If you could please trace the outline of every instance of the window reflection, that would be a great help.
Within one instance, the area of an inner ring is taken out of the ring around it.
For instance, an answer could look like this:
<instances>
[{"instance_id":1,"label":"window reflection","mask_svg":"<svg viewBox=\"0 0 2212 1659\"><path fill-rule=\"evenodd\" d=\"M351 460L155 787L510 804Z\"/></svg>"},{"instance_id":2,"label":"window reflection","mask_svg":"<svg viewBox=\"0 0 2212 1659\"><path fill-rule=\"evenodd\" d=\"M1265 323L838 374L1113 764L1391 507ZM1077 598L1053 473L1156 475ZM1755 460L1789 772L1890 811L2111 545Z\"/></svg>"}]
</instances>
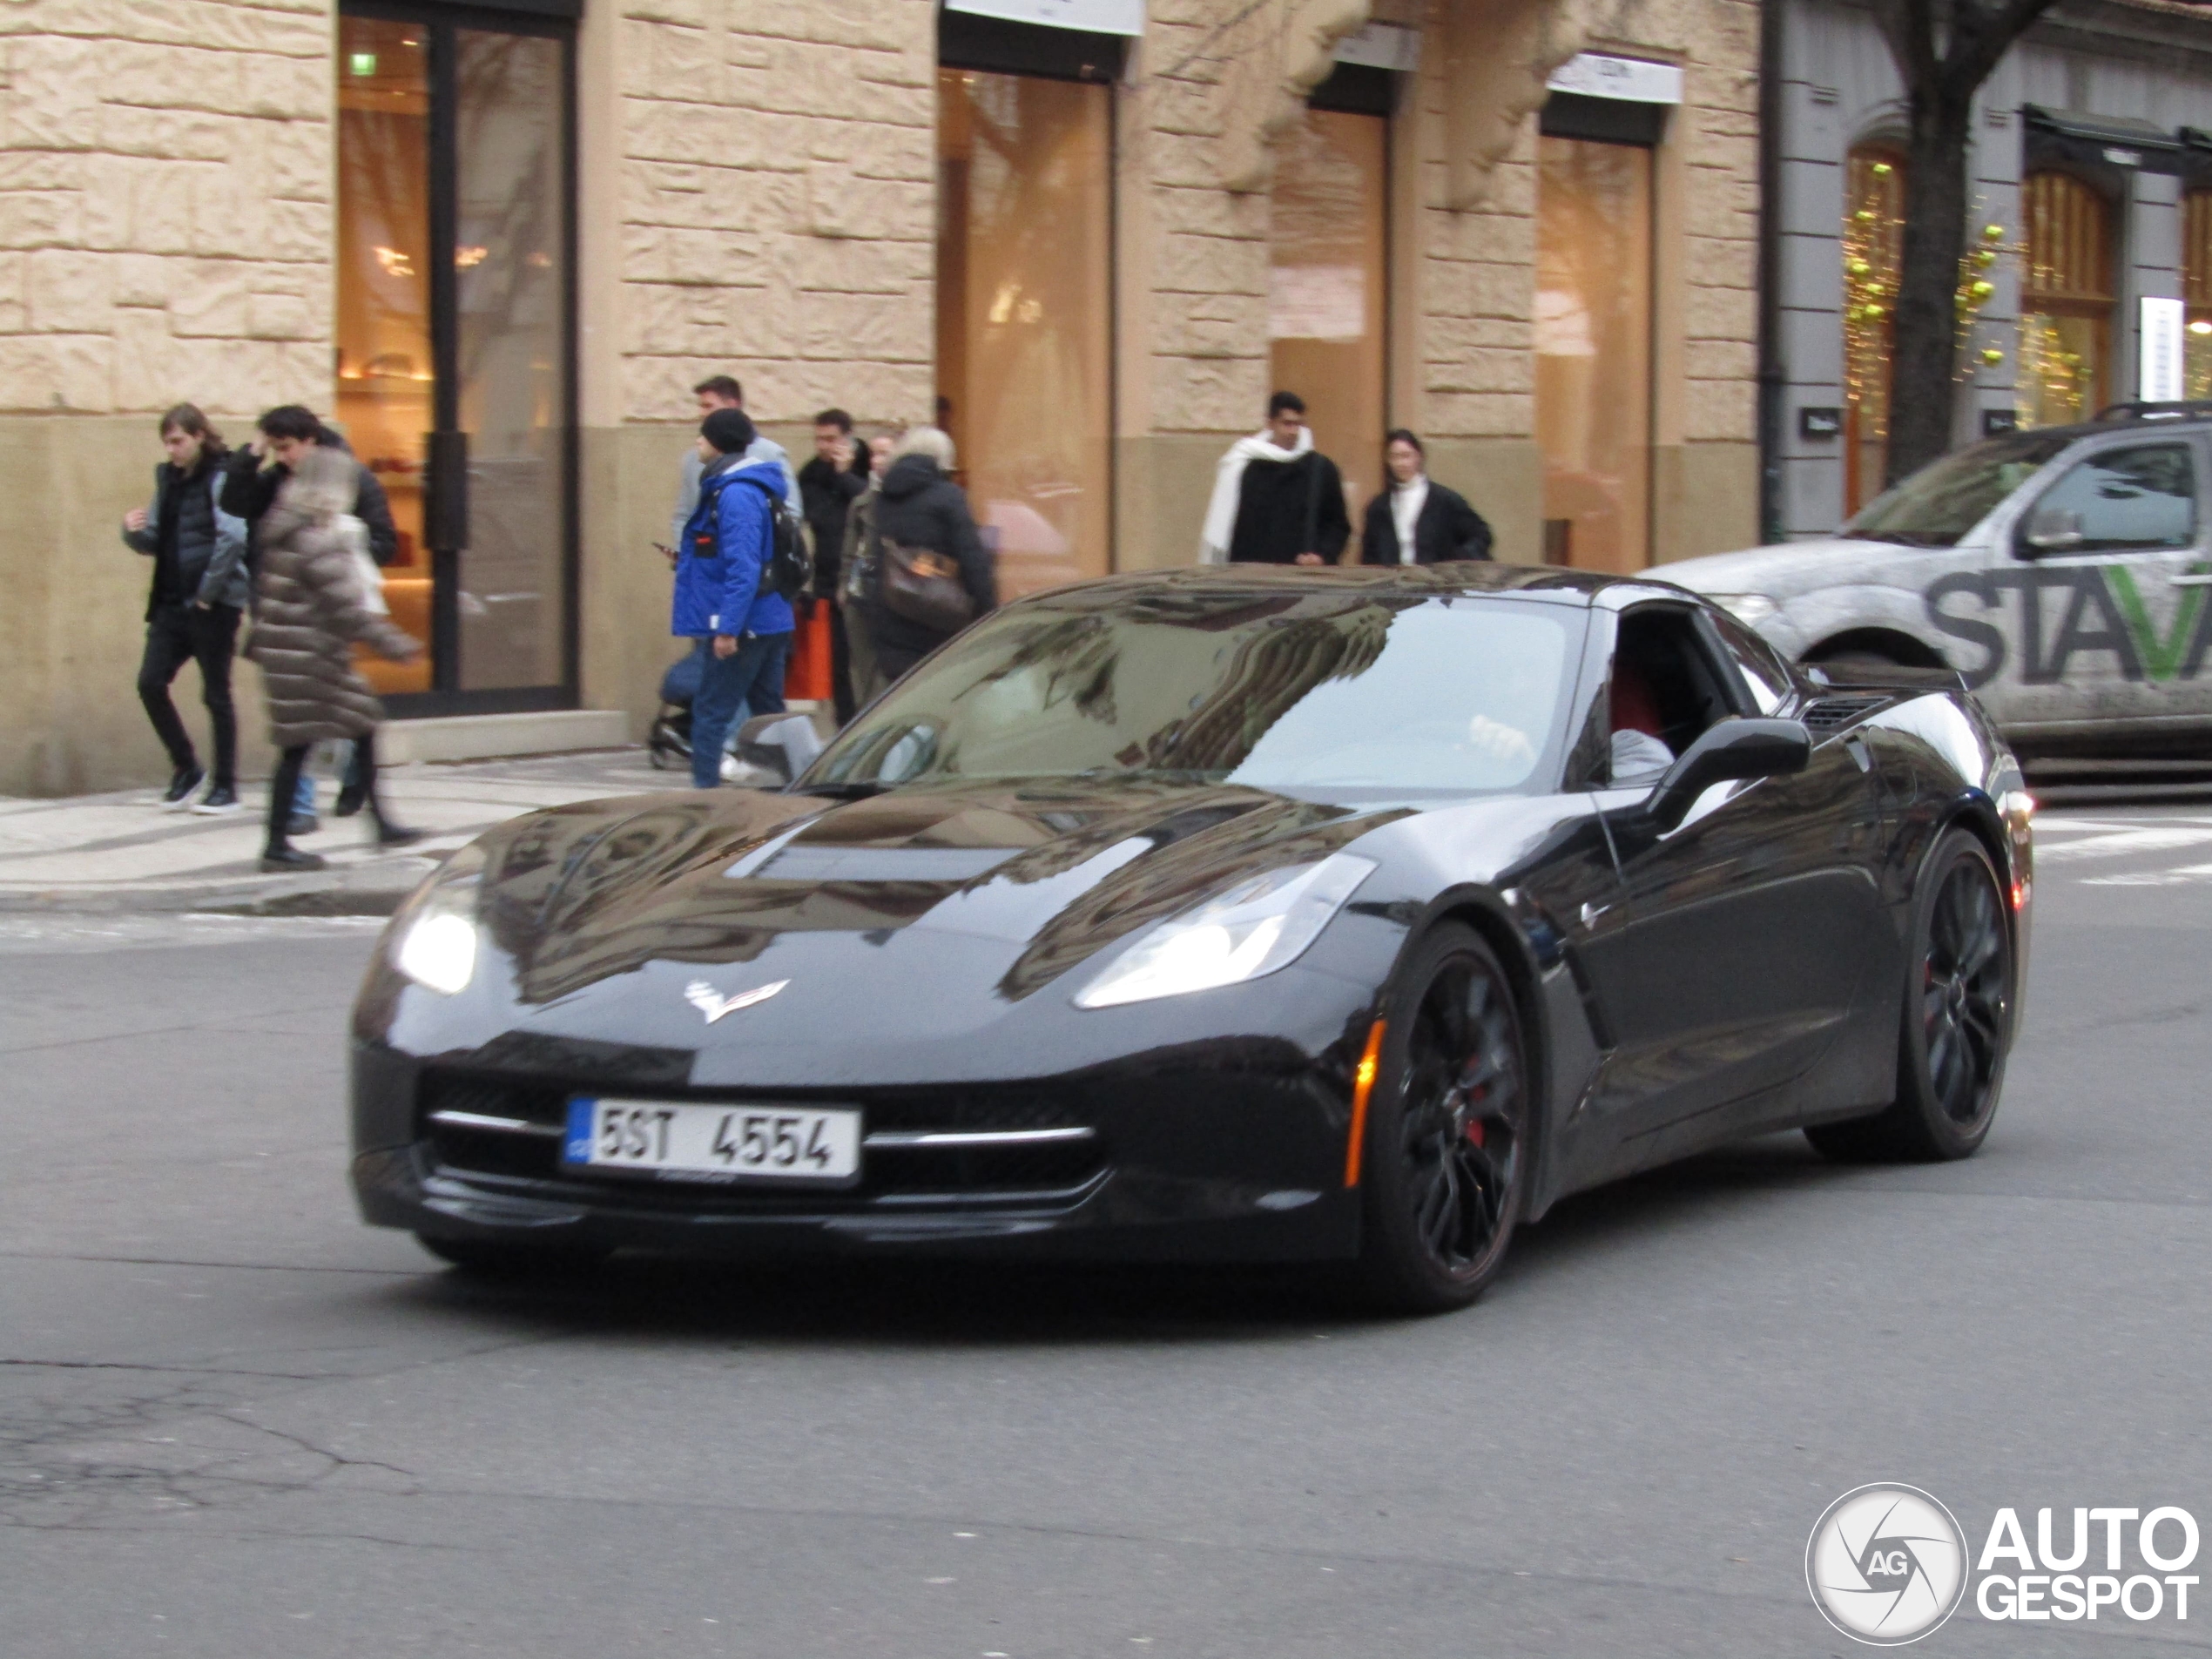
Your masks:
<instances>
[{"instance_id":1,"label":"window reflection","mask_svg":"<svg viewBox=\"0 0 2212 1659\"><path fill-rule=\"evenodd\" d=\"M1548 562L1627 573L1649 563L1649 465L1650 435L1651 152L1644 147L1545 135L1539 137L1538 283L1535 303L1536 425L1544 466L1545 556Z\"/></svg>"},{"instance_id":2,"label":"window reflection","mask_svg":"<svg viewBox=\"0 0 2212 1659\"><path fill-rule=\"evenodd\" d=\"M1110 89L1101 85L948 69L940 72L937 352L941 418L954 439L962 475L979 524L996 545L999 588L1003 598L1107 572L1109 564Z\"/></svg>"}]
</instances>

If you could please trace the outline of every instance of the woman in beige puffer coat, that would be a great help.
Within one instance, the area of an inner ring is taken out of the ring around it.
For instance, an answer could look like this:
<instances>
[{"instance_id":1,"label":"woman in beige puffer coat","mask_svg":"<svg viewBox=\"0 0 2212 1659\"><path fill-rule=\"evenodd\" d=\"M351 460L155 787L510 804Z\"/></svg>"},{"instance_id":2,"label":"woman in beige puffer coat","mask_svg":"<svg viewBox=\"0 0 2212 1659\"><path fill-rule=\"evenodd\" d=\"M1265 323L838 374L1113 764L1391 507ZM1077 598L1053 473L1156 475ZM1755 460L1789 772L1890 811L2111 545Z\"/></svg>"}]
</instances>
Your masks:
<instances>
[{"instance_id":1,"label":"woman in beige puffer coat","mask_svg":"<svg viewBox=\"0 0 2212 1659\"><path fill-rule=\"evenodd\" d=\"M353 459L340 450L319 447L307 451L262 522L254 630L247 652L261 669L269 705L272 740L283 752L270 792L267 839L260 867L273 872L321 868L324 859L291 847L287 829L300 775L314 741L354 739L379 845L405 846L421 836L388 820L377 787L374 737L383 713L376 698L352 665L351 646L361 640L390 660L406 662L420 655L420 644L368 605L357 557L339 520L350 510L355 483Z\"/></svg>"}]
</instances>

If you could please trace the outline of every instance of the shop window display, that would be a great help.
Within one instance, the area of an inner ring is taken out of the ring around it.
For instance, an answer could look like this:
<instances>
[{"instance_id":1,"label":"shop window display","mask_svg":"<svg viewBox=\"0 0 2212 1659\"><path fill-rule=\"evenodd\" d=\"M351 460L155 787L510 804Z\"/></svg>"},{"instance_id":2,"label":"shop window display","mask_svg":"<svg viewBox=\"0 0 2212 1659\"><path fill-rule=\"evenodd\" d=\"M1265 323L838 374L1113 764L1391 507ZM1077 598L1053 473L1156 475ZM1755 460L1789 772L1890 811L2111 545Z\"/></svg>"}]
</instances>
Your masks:
<instances>
[{"instance_id":1,"label":"shop window display","mask_svg":"<svg viewBox=\"0 0 2212 1659\"><path fill-rule=\"evenodd\" d=\"M1387 123L1383 117L1337 110L1310 110L1277 141L1271 214L1271 262L1268 320L1271 388L1294 391L1305 399L1316 448L1336 463L1345 482L1347 517L1356 527L1368 499L1383 486L1382 440L1386 428L1386 223L1387 189ZM1358 559L1356 543L1345 556Z\"/></svg>"},{"instance_id":2,"label":"shop window display","mask_svg":"<svg viewBox=\"0 0 2212 1659\"><path fill-rule=\"evenodd\" d=\"M1111 89L1074 81L951 69L940 71L936 338L941 419L954 438L961 475L984 535L995 544L1001 598L1105 573L1109 568Z\"/></svg>"},{"instance_id":3,"label":"shop window display","mask_svg":"<svg viewBox=\"0 0 2212 1659\"><path fill-rule=\"evenodd\" d=\"M2115 302L2110 210L2103 196L2087 183L2069 174L2044 171L2030 174L2022 186L2027 238L2016 385L2016 410L2022 428L2061 425L2088 419L2108 401L2110 323Z\"/></svg>"},{"instance_id":4,"label":"shop window display","mask_svg":"<svg viewBox=\"0 0 2212 1659\"><path fill-rule=\"evenodd\" d=\"M1545 134L1540 136L1534 335L1537 436L1543 463L1545 556L1548 562L1620 573L1638 570L1649 563L1649 461L1651 433L1652 152L1647 147Z\"/></svg>"}]
</instances>

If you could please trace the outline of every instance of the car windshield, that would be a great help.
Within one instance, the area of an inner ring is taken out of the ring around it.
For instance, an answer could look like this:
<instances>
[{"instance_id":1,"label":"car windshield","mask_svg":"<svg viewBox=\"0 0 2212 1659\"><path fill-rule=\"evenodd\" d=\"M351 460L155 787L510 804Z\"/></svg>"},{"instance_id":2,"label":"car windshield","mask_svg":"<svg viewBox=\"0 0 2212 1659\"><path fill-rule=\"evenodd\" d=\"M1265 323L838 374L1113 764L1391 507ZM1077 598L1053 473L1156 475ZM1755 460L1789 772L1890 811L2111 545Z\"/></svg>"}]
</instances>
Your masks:
<instances>
[{"instance_id":1,"label":"car windshield","mask_svg":"<svg viewBox=\"0 0 2212 1659\"><path fill-rule=\"evenodd\" d=\"M1883 541L1916 548L1952 547L2005 498L2079 436L2071 433L2027 433L1985 441L1946 456L1915 473L1873 501L1842 527L1839 535L1851 539Z\"/></svg>"},{"instance_id":2,"label":"car windshield","mask_svg":"<svg viewBox=\"0 0 2212 1659\"><path fill-rule=\"evenodd\" d=\"M1190 590L1137 592L1093 586L1042 595L994 614L916 670L837 738L799 781L802 787L859 792L926 781L1160 778L1285 789L1499 792L1551 787L1584 613L1554 603L1500 597Z\"/></svg>"}]
</instances>

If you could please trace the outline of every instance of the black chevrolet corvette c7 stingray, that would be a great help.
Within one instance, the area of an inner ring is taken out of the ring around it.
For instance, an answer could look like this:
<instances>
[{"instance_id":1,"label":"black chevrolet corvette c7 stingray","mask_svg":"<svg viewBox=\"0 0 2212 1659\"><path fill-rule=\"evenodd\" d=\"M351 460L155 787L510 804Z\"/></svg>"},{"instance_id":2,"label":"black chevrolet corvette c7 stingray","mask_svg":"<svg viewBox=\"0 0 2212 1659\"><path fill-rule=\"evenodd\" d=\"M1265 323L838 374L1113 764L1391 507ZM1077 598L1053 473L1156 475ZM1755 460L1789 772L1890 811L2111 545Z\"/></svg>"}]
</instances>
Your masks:
<instances>
[{"instance_id":1,"label":"black chevrolet corvette c7 stingray","mask_svg":"<svg viewBox=\"0 0 2212 1659\"><path fill-rule=\"evenodd\" d=\"M610 799L526 815L463 849L397 914L374 955L353 1019L353 1177L364 1215L466 1266L563 1267L627 1246L747 1257L833 1251L1343 1263L1379 1304L1416 1309L1464 1305L1496 1272L1514 1229L1565 1194L1734 1139L1796 1125L1837 1156L1951 1158L1973 1151L1995 1113L2027 957L2031 805L2011 754L1956 680L1928 673L1848 683L1787 664L1720 609L1655 580L1482 565L1377 570L1211 569L1095 581L1014 602L950 643L858 717L787 789Z\"/></svg>"}]
</instances>

